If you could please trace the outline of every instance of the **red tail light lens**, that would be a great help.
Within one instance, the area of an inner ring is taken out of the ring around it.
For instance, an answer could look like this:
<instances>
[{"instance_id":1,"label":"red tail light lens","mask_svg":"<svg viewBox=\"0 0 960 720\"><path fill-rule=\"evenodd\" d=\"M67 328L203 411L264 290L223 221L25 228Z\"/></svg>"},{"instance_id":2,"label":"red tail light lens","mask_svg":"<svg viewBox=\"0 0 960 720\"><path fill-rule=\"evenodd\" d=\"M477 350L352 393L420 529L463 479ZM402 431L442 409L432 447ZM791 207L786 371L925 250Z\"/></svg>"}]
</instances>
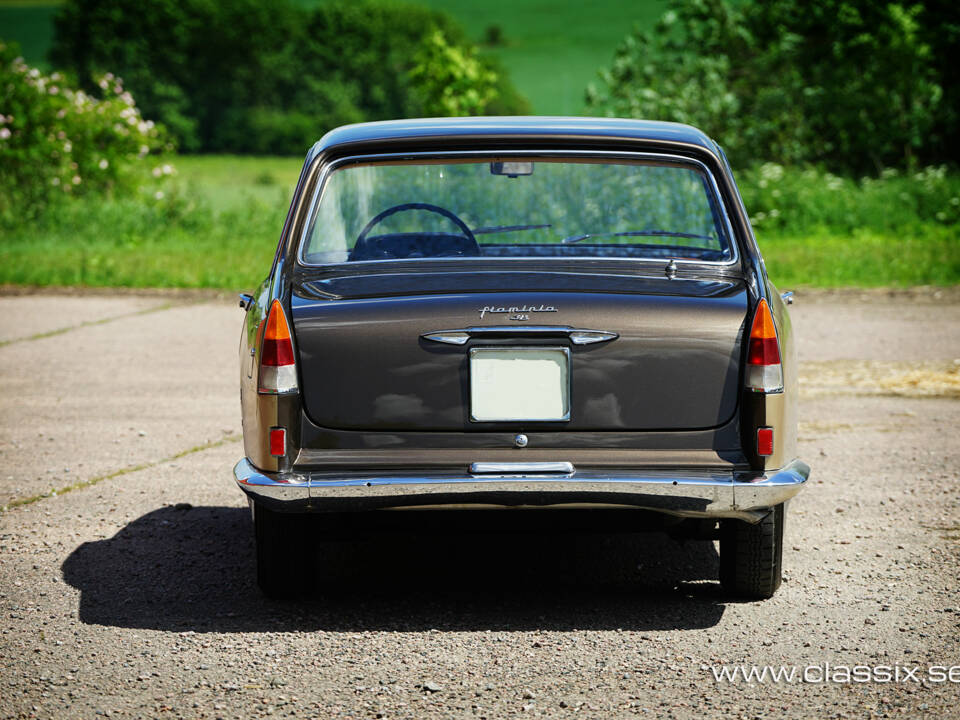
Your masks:
<instances>
[{"instance_id":1,"label":"red tail light lens","mask_svg":"<svg viewBox=\"0 0 960 720\"><path fill-rule=\"evenodd\" d=\"M259 392L273 394L295 392L297 388L296 370L290 330L281 303L274 298L266 321L260 351Z\"/></svg>"},{"instance_id":2,"label":"red tail light lens","mask_svg":"<svg viewBox=\"0 0 960 720\"><path fill-rule=\"evenodd\" d=\"M286 447L285 428L271 428L269 432L269 442L271 455L276 456L283 456L286 452Z\"/></svg>"},{"instance_id":3,"label":"red tail light lens","mask_svg":"<svg viewBox=\"0 0 960 720\"><path fill-rule=\"evenodd\" d=\"M769 456L773 454L774 450L774 440L773 429L769 427L762 427L757 429L757 454L760 456Z\"/></svg>"},{"instance_id":4,"label":"red tail light lens","mask_svg":"<svg viewBox=\"0 0 960 720\"><path fill-rule=\"evenodd\" d=\"M748 345L746 377L747 387L757 392L771 393L783 391L782 369L779 346L775 325L768 305L765 299L761 299L758 304L754 316Z\"/></svg>"}]
</instances>

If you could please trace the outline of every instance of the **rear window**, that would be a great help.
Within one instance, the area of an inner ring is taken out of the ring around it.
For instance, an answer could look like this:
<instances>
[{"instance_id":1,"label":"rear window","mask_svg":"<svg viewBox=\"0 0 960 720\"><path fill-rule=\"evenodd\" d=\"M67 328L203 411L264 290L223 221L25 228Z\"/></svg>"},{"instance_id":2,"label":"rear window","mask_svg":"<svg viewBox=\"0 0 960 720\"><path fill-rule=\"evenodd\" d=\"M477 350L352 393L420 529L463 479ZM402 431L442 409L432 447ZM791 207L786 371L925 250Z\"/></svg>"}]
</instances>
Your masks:
<instances>
[{"instance_id":1,"label":"rear window","mask_svg":"<svg viewBox=\"0 0 960 720\"><path fill-rule=\"evenodd\" d=\"M300 257L304 264L315 264L432 258L664 258L708 262L732 261L734 253L725 217L710 177L697 165L680 162L632 162L591 159L507 157L491 159L404 161L348 164L335 168L328 175L313 206Z\"/></svg>"}]
</instances>

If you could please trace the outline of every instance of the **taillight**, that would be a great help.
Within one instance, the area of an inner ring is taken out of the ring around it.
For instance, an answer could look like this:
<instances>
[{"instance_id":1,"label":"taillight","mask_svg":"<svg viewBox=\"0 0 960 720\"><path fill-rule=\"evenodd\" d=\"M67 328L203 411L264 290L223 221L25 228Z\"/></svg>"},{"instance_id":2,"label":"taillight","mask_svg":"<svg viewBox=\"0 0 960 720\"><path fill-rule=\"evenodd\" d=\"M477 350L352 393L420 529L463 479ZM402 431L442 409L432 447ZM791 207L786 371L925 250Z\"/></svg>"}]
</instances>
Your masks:
<instances>
[{"instance_id":1,"label":"taillight","mask_svg":"<svg viewBox=\"0 0 960 720\"><path fill-rule=\"evenodd\" d=\"M269 435L269 443L271 456L284 456L286 452L286 432L284 428L279 427L270 428Z\"/></svg>"},{"instance_id":2,"label":"taillight","mask_svg":"<svg viewBox=\"0 0 960 720\"><path fill-rule=\"evenodd\" d=\"M772 427L762 427L757 429L757 454L760 456L769 456L773 455L774 449L774 432Z\"/></svg>"},{"instance_id":3,"label":"taillight","mask_svg":"<svg viewBox=\"0 0 960 720\"><path fill-rule=\"evenodd\" d=\"M748 388L756 392L773 393L783 391L782 367L775 325L768 305L765 299L760 299L755 312L750 335L747 355L746 382Z\"/></svg>"},{"instance_id":4,"label":"taillight","mask_svg":"<svg viewBox=\"0 0 960 720\"><path fill-rule=\"evenodd\" d=\"M291 335L283 309L278 299L273 299L264 330L260 352L259 392L274 394L294 392L298 389Z\"/></svg>"}]
</instances>

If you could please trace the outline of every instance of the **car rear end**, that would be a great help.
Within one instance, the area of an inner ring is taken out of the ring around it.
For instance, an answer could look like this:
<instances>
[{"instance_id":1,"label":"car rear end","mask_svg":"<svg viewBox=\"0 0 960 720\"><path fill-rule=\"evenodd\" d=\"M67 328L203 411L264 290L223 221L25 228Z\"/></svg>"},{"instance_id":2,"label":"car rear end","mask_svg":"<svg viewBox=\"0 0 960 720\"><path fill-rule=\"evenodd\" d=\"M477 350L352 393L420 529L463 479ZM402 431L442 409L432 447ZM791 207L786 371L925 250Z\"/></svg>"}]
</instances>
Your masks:
<instances>
[{"instance_id":1,"label":"car rear end","mask_svg":"<svg viewBox=\"0 0 960 720\"><path fill-rule=\"evenodd\" d=\"M603 131L573 120L546 127L515 121L496 124L443 121L444 126L384 123L337 131L309 155L270 276L249 301L241 349L241 389L246 457L235 468L236 481L251 499L257 527L259 579L268 594L287 594L298 571L298 548L308 545L295 531L303 515L477 508L627 510L712 532L721 539L721 580L732 593L767 598L779 584L784 504L803 486L810 469L796 458L796 355L785 305L767 278L722 152L701 134L683 126L609 123Z\"/></svg>"}]
</instances>

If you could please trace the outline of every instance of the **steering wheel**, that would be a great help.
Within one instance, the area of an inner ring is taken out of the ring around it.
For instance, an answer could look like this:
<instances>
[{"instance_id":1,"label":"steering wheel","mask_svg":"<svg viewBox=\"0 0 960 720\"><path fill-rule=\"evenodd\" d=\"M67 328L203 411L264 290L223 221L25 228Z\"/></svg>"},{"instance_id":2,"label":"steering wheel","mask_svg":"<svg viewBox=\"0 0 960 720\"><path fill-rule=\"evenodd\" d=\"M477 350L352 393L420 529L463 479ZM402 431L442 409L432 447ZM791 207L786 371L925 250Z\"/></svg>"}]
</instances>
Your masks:
<instances>
[{"instance_id":1,"label":"steering wheel","mask_svg":"<svg viewBox=\"0 0 960 720\"><path fill-rule=\"evenodd\" d=\"M369 259L386 256L395 258L415 256L414 251L423 252L425 256L461 255L479 255L479 246L473 233L463 220L451 211L439 206L428 203L412 202L395 205L384 210L372 218L361 231L350 254L350 260ZM437 214L450 220L462 232L462 236L430 233L418 236L418 242L411 244L411 238L417 235L412 233L402 233L368 237L371 230L385 219L397 213L412 210L423 210ZM386 245L377 251L372 245Z\"/></svg>"}]
</instances>

